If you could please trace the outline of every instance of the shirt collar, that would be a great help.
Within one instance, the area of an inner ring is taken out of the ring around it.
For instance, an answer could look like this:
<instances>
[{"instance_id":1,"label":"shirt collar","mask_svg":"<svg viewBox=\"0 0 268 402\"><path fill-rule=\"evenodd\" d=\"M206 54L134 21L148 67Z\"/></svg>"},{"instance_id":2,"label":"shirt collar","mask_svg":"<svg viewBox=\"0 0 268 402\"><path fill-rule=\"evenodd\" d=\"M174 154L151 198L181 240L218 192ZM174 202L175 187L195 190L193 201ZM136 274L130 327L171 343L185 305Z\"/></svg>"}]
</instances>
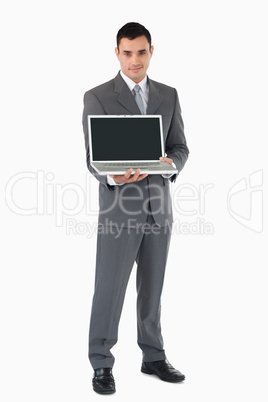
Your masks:
<instances>
[{"instance_id":1,"label":"shirt collar","mask_svg":"<svg viewBox=\"0 0 268 402\"><path fill-rule=\"evenodd\" d=\"M136 83L128 77L120 70L121 77L123 78L130 90L132 92L134 88L137 83ZM148 79L147 74L144 79L140 82L138 84L140 87L143 93L145 93L147 89L148 81Z\"/></svg>"}]
</instances>

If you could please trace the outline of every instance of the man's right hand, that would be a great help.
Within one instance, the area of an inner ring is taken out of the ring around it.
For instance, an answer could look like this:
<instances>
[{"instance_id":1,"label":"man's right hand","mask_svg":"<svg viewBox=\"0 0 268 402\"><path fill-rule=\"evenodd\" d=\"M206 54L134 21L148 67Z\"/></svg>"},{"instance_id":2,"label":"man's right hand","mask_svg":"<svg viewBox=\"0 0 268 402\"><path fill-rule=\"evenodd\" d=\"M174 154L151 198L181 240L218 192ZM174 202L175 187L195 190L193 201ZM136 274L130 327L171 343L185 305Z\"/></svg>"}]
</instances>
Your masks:
<instances>
[{"instance_id":1,"label":"man's right hand","mask_svg":"<svg viewBox=\"0 0 268 402\"><path fill-rule=\"evenodd\" d=\"M114 181L118 184L126 183L130 183L141 180L148 176L148 174L144 174L140 175L140 169L139 167L133 175L131 175L133 168L131 168L123 175L110 175L110 177L114 179Z\"/></svg>"}]
</instances>

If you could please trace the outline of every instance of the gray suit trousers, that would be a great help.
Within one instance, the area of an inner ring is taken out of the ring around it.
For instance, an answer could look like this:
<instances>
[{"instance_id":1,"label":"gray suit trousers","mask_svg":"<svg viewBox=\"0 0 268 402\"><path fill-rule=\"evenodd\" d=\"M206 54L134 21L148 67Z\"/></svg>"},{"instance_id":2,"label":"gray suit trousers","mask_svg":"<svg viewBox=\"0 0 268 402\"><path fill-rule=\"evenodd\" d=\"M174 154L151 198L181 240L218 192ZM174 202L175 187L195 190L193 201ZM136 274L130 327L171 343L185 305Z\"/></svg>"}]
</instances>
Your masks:
<instances>
[{"instance_id":1,"label":"gray suit trousers","mask_svg":"<svg viewBox=\"0 0 268 402\"><path fill-rule=\"evenodd\" d=\"M97 245L95 283L95 290L92 305L89 336L89 359L93 368L112 368L114 363L114 357L111 352L111 348L116 344L118 337L118 327L129 277L133 266L136 260L137 266L137 312L138 344L143 354L143 360L148 362L166 359L163 347L163 341L161 333L160 314L161 307L160 302L170 241L171 226L157 227L152 216L148 214L146 226L133 228L124 228L119 236L108 231L98 234Z\"/></svg>"}]
</instances>

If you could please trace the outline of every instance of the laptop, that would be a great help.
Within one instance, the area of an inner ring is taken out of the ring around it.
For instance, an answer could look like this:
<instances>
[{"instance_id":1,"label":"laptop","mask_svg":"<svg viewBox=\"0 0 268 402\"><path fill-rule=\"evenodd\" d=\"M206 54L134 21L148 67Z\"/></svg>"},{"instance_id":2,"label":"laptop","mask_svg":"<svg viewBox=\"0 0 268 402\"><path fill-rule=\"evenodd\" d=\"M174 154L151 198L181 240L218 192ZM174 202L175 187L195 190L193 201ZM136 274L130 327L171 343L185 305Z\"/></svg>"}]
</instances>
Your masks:
<instances>
[{"instance_id":1,"label":"laptop","mask_svg":"<svg viewBox=\"0 0 268 402\"><path fill-rule=\"evenodd\" d=\"M145 173L152 174L173 174L179 171L166 162L159 161L159 156L165 156L162 125L162 115L88 115L88 128L91 163L92 167L101 175L106 175L110 174L115 175L125 174L130 168L134 168L132 174L134 174L137 168L141 169L141 174Z\"/></svg>"}]
</instances>

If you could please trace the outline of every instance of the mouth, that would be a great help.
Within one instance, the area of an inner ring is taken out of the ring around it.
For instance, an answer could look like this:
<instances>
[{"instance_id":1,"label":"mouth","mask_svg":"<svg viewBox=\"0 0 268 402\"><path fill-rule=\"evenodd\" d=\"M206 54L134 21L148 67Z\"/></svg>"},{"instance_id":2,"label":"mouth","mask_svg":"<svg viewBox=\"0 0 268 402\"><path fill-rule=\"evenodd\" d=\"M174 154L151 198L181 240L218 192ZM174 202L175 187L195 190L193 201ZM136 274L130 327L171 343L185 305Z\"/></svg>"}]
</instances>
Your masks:
<instances>
[{"instance_id":1,"label":"mouth","mask_svg":"<svg viewBox=\"0 0 268 402\"><path fill-rule=\"evenodd\" d=\"M133 72L137 72L141 70L143 68L141 67L133 67L129 69Z\"/></svg>"}]
</instances>

